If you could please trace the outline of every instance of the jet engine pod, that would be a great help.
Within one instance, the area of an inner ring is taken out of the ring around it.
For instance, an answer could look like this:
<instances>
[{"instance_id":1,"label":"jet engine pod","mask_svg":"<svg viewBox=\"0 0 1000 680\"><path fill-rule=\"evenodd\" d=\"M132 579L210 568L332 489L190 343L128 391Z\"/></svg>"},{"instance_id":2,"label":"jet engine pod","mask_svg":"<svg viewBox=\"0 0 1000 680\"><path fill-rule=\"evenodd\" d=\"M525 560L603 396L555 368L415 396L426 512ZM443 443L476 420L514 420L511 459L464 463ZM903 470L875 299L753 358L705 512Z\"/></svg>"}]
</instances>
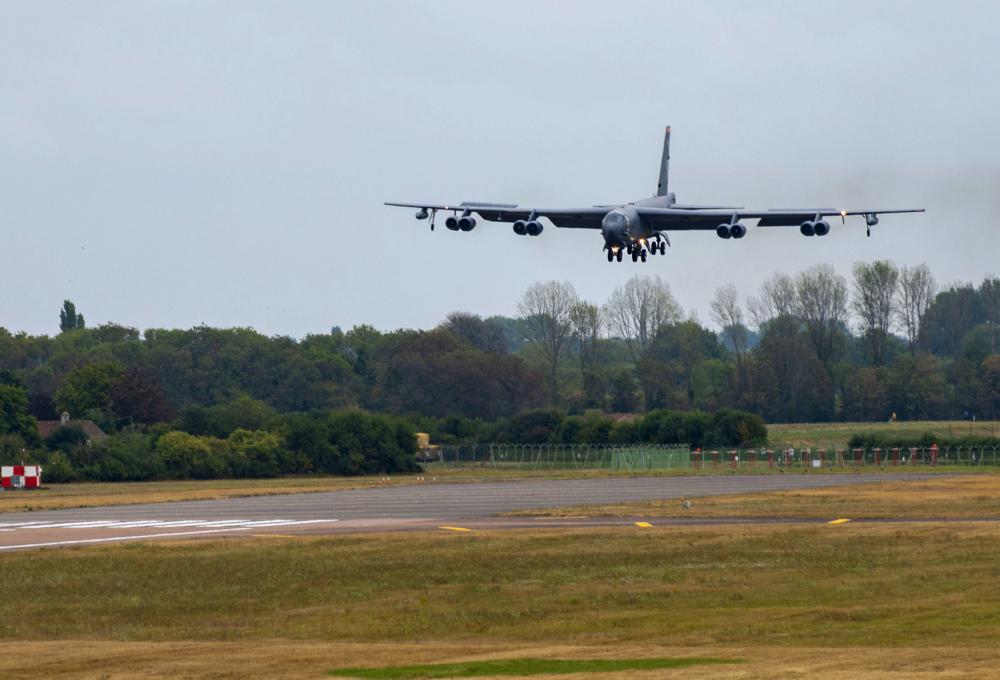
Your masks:
<instances>
[{"instance_id":1,"label":"jet engine pod","mask_svg":"<svg viewBox=\"0 0 1000 680\"><path fill-rule=\"evenodd\" d=\"M816 224L811 221L806 221L801 224L800 228L800 232L802 235L810 237L816 235Z\"/></svg>"},{"instance_id":2,"label":"jet engine pod","mask_svg":"<svg viewBox=\"0 0 1000 680\"><path fill-rule=\"evenodd\" d=\"M732 234L730 229L730 225L726 224L721 224L717 227L716 232L720 238L727 239L731 238L733 234Z\"/></svg>"},{"instance_id":3,"label":"jet engine pod","mask_svg":"<svg viewBox=\"0 0 1000 680\"><path fill-rule=\"evenodd\" d=\"M830 231L830 224L825 221L817 221L814 226L814 231L816 236L823 236L827 235Z\"/></svg>"},{"instance_id":4,"label":"jet engine pod","mask_svg":"<svg viewBox=\"0 0 1000 680\"><path fill-rule=\"evenodd\" d=\"M446 227L450 230L455 231L459 230L459 220L454 215L447 217L445 223Z\"/></svg>"},{"instance_id":5,"label":"jet engine pod","mask_svg":"<svg viewBox=\"0 0 1000 680\"><path fill-rule=\"evenodd\" d=\"M458 221L458 225L461 230L467 232L472 230L476 226L476 222L475 218L468 216L462 216Z\"/></svg>"},{"instance_id":6,"label":"jet engine pod","mask_svg":"<svg viewBox=\"0 0 1000 680\"><path fill-rule=\"evenodd\" d=\"M513 230L515 234L520 235L526 235L527 231L527 224L524 220L519 220L514 222L513 226Z\"/></svg>"},{"instance_id":7,"label":"jet engine pod","mask_svg":"<svg viewBox=\"0 0 1000 680\"><path fill-rule=\"evenodd\" d=\"M426 208L421 208L417 213L416 211L415 218L418 220L423 220L428 218L429 214Z\"/></svg>"},{"instance_id":8,"label":"jet engine pod","mask_svg":"<svg viewBox=\"0 0 1000 680\"><path fill-rule=\"evenodd\" d=\"M737 239L743 238L746 234L747 230L745 226L741 224L735 224L730 227L730 233L732 238Z\"/></svg>"},{"instance_id":9,"label":"jet engine pod","mask_svg":"<svg viewBox=\"0 0 1000 680\"><path fill-rule=\"evenodd\" d=\"M533 236L537 236L542 233L543 229L543 225L537 221L532 220L526 224L526 228L527 234Z\"/></svg>"}]
</instances>

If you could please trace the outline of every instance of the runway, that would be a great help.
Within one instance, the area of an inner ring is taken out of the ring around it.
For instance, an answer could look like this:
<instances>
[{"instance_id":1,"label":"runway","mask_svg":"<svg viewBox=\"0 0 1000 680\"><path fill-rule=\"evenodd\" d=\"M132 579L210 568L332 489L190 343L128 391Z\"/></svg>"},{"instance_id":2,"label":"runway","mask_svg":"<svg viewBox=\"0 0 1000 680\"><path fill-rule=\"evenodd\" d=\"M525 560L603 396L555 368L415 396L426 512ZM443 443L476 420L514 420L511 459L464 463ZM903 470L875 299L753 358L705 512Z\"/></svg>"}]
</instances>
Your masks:
<instances>
[{"instance_id":1,"label":"runway","mask_svg":"<svg viewBox=\"0 0 1000 680\"><path fill-rule=\"evenodd\" d=\"M0 514L0 551L147 540L250 535L295 535L442 529L451 531L582 526L606 526L633 522L623 518L516 518L495 516L510 511L732 494L741 494L927 478L925 474L905 474L688 476L514 481L510 482L444 483L432 482L326 492L163 503ZM705 524L779 522L787 520L663 520L672 524L700 522Z\"/></svg>"}]
</instances>

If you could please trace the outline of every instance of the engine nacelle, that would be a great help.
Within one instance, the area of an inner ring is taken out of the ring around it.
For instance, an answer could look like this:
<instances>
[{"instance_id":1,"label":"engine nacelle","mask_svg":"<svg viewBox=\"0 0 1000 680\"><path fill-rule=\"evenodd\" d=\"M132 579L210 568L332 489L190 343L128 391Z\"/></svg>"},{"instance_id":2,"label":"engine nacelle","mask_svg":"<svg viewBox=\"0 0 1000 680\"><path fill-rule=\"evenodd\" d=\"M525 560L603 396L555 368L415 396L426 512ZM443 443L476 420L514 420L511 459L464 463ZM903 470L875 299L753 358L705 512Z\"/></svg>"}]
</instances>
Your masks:
<instances>
[{"instance_id":1,"label":"engine nacelle","mask_svg":"<svg viewBox=\"0 0 1000 680\"><path fill-rule=\"evenodd\" d=\"M476 225L476 221L474 217L468 216L462 216L458 221L458 225L461 230L467 232L472 230Z\"/></svg>"},{"instance_id":2,"label":"engine nacelle","mask_svg":"<svg viewBox=\"0 0 1000 680\"><path fill-rule=\"evenodd\" d=\"M449 230L455 231L459 231L459 219L453 215L446 218L445 225Z\"/></svg>"},{"instance_id":3,"label":"engine nacelle","mask_svg":"<svg viewBox=\"0 0 1000 680\"><path fill-rule=\"evenodd\" d=\"M829 233L831 228L829 223L825 221L817 221L814 226L814 231L816 236L824 236Z\"/></svg>"},{"instance_id":4,"label":"engine nacelle","mask_svg":"<svg viewBox=\"0 0 1000 680\"><path fill-rule=\"evenodd\" d=\"M732 237L731 229L729 224L721 224L717 227L716 232L719 237L724 239L728 239Z\"/></svg>"},{"instance_id":5,"label":"engine nacelle","mask_svg":"<svg viewBox=\"0 0 1000 680\"><path fill-rule=\"evenodd\" d=\"M527 234L533 236L537 236L542 233L543 229L543 225L539 222L534 220L526 223L526 230Z\"/></svg>"},{"instance_id":6,"label":"engine nacelle","mask_svg":"<svg viewBox=\"0 0 1000 680\"><path fill-rule=\"evenodd\" d=\"M514 233L521 236L526 235L527 231L527 223L523 220L514 221L513 228Z\"/></svg>"},{"instance_id":7,"label":"engine nacelle","mask_svg":"<svg viewBox=\"0 0 1000 680\"><path fill-rule=\"evenodd\" d=\"M426 208L421 208L417 213L416 211L415 218L418 220L423 220L428 218L429 214Z\"/></svg>"},{"instance_id":8,"label":"engine nacelle","mask_svg":"<svg viewBox=\"0 0 1000 680\"><path fill-rule=\"evenodd\" d=\"M816 235L816 224L811 221L805 221L800 226L800 233L805 236L810 237Z\"/></svg>"},{"instance_id":9,"label":"engine nacelle","mask_svg":"<svg viewBox=\"0 0 1000 680\"><path fill-rule=\"evenodd\" d=\"M743 238L746 234L747 230L745 226L741 224L735 224L730 227L730 233L732 238L737 239Z\"/></svg>"}]
</instances>

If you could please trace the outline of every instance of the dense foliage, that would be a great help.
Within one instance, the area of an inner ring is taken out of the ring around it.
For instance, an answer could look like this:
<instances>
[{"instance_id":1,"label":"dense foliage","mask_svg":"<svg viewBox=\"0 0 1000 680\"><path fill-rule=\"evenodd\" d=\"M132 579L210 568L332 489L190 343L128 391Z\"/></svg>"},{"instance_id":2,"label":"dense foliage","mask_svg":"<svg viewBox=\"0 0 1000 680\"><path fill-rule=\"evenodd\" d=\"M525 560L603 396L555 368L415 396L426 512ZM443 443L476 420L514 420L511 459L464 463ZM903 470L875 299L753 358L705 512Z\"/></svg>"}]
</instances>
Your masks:
<instances>
[{"instance_id":1,"label":"dense foliage","mask_svg":"<svg viewBox=\"0 0 1000 680\"><path fill-rule=\"evenodd\" d=\"M988 279L979 285L953 285L939 293L928 269L878 262L854 266L853 282L822 265L792 276L777 274L742 304L735 286L720 287L710 309L716 331L684 312L659 277L636 277L612 292L603 306L579 299L569 283L548 282L531 285L518 305L518 319L455 312L432 330L381 331L364 325L298 339L266 336L247 328L135 329L109 323L89 328L70 301L63 302L57 336L32 336L0 329L0 455L9 461L28 448L56 474L94 479L145 479L165 477L262 476L297 472L360 473L400 470L412 465L413 432L428 431L435 442L685 442L698 447L765 441L763 422L873 421L890 419L996 418L1000 413L1000 279ZM92 420L112 437L87 445L85 436L68 430L41 441L35 420L54 420L67 410L75 421Z\"/></svg>"}]
</instances>

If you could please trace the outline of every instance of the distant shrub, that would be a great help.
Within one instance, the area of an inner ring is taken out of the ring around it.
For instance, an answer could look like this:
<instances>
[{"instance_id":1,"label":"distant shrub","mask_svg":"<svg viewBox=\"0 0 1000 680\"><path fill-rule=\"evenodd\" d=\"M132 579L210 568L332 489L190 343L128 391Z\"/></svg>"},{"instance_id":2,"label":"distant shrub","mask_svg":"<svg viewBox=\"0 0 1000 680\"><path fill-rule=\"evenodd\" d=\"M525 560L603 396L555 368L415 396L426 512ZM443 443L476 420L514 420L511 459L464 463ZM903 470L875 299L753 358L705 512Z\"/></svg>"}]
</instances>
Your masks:
<instances>
[{"instance_id":1,"label":"distant shrub","mask_svg":"<svg viewBox=\"0 0 1000 680\"><path fill-rule=\"evenodd\" d=\"M913 447L926 448L936 444L939 448L960 446L965 447L973 446L1000 447L1000 437L978 436L940 437L932 432L926 432L918 436L910 434L876 433L856 433L849 438L848 443L849 448L908 448Z\"/></svg>"}]
</instances>

